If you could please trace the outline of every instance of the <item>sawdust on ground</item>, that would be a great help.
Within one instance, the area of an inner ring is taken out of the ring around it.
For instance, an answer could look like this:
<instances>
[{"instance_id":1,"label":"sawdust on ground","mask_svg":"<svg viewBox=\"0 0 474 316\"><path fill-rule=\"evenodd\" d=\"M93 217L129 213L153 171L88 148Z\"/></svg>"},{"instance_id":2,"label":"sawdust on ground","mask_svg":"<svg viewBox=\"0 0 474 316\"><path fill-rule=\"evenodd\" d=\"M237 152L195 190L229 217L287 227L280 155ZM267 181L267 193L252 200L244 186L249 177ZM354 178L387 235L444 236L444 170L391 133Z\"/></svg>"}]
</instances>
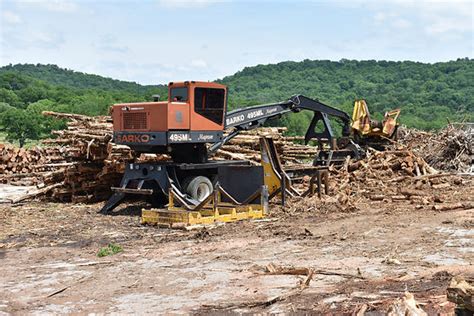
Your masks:
<instances>
[{"instance_id":1,"label":"sawdust on ground","mask_svg":"<svg viewBox=\"0 0 474 316\"><path fill-rule=\"evenodd\" d=\"M180 231L140 225L139 211L144 205L133 203L123 206L112 216L96 214L102 204L82 205L31 202L15 206L0 205L0 312L11 313L172 313L220 314L224 312L289 312L308 311L320 313L349 314L366 304L369 311L385 312L393 301L409 290L427 313L452 312L455 305L446 301L445 291L453 274L474 274L474 228L473 209L463 208L441 211L433 210L434 205L461 202L473 202L474 186L471 178L465 176L460 183L446 180L449 186L428 190L425 202L420 199L390 200L371 200L372 193L352 193L349 199L357 201L354 207L342 205L336 192L320 201L315 197L301 201L291 201L285 208L273 204L269 216L263 221L240 222L194 231ZM261 269L271 263L284 266L307 267L324 273L316 273L307 288L300 293L274 302L270 299L286 294L302 282L303 276L261 274ZM120 244L124 251L115 255L101 258L97 257L98 250L110 243Z\"/></svg>"}]
</instances>

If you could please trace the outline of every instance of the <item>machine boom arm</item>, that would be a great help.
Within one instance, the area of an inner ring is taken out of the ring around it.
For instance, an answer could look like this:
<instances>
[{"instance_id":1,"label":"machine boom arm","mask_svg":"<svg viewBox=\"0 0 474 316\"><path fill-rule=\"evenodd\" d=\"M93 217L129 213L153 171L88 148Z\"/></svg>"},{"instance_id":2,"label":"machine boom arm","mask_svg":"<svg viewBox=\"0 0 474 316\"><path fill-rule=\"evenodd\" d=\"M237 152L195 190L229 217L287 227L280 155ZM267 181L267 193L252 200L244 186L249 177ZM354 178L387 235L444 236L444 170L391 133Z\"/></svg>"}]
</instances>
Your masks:
<instances>
[{"instance_id":1,"label":"machine boom arm","mask_svg":"<svg viewBox=\"0 0 474 316\"><path fill-rule=\"evenodd\" d=\"M223 145L238 134L241 130L248 130L260 127L268 120L290 112L298 112L302 110L308 110L314 113L313 118L305 136L305 143L308 143L312 138L333 140L334 135L327 115L335 117L341 120L343 124L343 136L349 135L350 127L350 118L348 114L342 111L302 95L295 95L287 101L277 103L260 105L245 108L237 109L227 113L225 121L225 128L228 129L234 128L231 132L219 142L213 144L209 149L209 153L214 153ZM322 120L325 127L323 132L317 133L315 130L316 125L319 120Z\"/></svg>"}]
</instances>

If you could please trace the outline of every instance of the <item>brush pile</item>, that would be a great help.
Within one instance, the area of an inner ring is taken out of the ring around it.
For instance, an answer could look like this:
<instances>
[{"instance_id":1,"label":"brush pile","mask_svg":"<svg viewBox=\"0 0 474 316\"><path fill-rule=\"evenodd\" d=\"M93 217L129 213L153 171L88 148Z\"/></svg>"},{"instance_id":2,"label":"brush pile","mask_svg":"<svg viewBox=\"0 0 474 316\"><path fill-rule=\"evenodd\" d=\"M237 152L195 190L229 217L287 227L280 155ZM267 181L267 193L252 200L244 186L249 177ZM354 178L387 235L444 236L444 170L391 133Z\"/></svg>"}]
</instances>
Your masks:
<instances>
[{"instance_id":1,"label":"brush pile","mask_svg":"<svg viewBox=\"0 0 474 316\"><path fill-rule=\"evenodd\" d=\"M429 180L432 177L436 177L437 171L433 168L422 158L407 150L393 150L380 152L373 150L369 150L365 159L355 162L347 161L341 169L332 169L333 189L337 193L336 198L343 208L356 209L359 198L367 198L371 200L406 200L410 198L398 189L405 185L399 185L405 182L410 182L413 178ZM423 185L420 181L417 189L421 189Z\"/></svg>"},{"instance_id":2,"label":"brush pile","mask_svg":"<svg viewBox=\"0 0 474 316\"><path fill-rule=\"evenodd\" d=\"M451 124L437 133L429 133L407 128L400 129L400 141L415 152L423 157L431 165L438 170L474 173L474 124L465 123L463 124Z\"/></svg>"},{"instance_id":3,"label":"brush pile","mask_svg":"<svg viewBox=\"0 0 474 316\"><path fill-rule=\"evenodd\" d=\"M349 212L358 210L361 203L379 203L383 206L388 204L392 205L414 204L416 209L432 209L440 211L461 208L474 208L474 201L467 199L463 202L453 199L451 192L462 185L466 185L466 180L454 173L442 173L430 166L423 158L412 151L404 149L384 151L369 150L365 159L357 161L346 160L345 164L340 168L330 167L331 177L329 184L329 196L325 196L320 202L316 196L309 198L297 198L292 201L286 213L293 213L306 212L313 209L316 204L321 211L340 211ZM305 177L304 182L309 182L309 177ZM307 187L306 183L302 187Z\"/></svg>"}]
</instances>

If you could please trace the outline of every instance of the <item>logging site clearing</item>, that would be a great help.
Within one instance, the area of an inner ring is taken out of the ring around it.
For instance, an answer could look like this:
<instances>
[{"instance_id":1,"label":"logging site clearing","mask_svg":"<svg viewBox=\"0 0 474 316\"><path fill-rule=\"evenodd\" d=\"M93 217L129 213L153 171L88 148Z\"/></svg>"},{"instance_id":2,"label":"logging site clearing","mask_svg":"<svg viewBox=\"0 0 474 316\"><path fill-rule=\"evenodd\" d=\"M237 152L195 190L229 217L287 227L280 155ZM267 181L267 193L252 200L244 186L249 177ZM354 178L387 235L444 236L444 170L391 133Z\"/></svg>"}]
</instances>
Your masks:
<instances>
[{"instance_id":1,"label":"logging site clearing","mask_svg":"<svg viewBox=\"0 0 474 316\"><path fill-rule=\"evenodd\" d=\"M453 314L455 310L468 312L472 307L474 271L474 223L473 130L470 124L451 124L440 131L431 133L400 127L398 140L392 141L384 151L367 148L365 157L357 160L346 158L341 165L327 167L328 181L320 194L287 196L284 207L279 196L271 199L263 218L199 225L142 225L142 210L151 207L144 199L130 198L105 215L99 212L129 163L167 161L167 155L145 154L137 156L128 147L112 143L112 127L109 118L47 112L46 115L68 120L68 128L54 133L59 137L43 142L42 146L25 150L6 145L1 148L0 227L0 314L170 314L299 313L347 315L412 315ZM215 160L245 160L255 167L262 163L259 140L263 137L272 139L278 157L296 192L307 192L312 178L299 172L309 166L318 148L301 144L302 137L284 137L285 128L270 127L241 133L219 149L214 156Z\"/></svg>"}]
</instances>

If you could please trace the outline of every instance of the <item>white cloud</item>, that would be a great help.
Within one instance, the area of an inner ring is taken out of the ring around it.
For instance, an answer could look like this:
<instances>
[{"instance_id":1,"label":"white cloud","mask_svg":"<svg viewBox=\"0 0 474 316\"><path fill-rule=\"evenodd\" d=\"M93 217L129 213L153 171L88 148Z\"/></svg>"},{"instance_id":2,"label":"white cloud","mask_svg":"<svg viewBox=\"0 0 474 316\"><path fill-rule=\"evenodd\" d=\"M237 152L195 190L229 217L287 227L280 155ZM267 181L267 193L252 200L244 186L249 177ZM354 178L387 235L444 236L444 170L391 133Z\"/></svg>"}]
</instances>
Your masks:
<instances>
[{"instance_id":1,"label":"white cloud","mask_svg":"<svg viewBox=\"0 0 474 316\"><path fill-rule=\"evenodd\" d=\"M422 15L426 22L424 28L425 32L431 35L438 35L453 32L474 32L473 14L474 4L461 3L453 6L449 6L445 4L429 7Z\"/></svg>"},{"instance_id":2,"label":"white cloud","mask_svg":"<svg viewBox=\"0 0 474 316\"><path fill-rule=\"evenodd\" d=\"M379 26L384 25L392 27L390 28L399 29L404 29L408 28L412 26L412 24L408 19L400 17L399 14L392 12L377 12L373 17L374 23Z\"/></svg>"},{"instance_id":3,"label":"white cloud","mask_svg":"<svg viewBox=\"0 0 474 316\"><path fill-rule=\"evenodd\" d=\"M470 32L474 31L473 16L474 3L469 1L423 0L419 1L399 0L386 1L383 5L377 2L360 0L359 4L365 4L370 8L376 11L373 15L373 20L376 25L380 25L384 24L395 29L406 29L411 27L416 24L426 35L448 35L452 36L451 32Z\"/></svg>"},{"instance_id":4,"label":"white cloud","mask_svg":"<svg viewBox=\"0 0 474 316\"><path fill-rule=\"evenodd\" d=\"M42 48L55 49L62 45L65 41L62 34L56 32L34 31L31 32L27 41L30 46Z\"/></svg>"},{"instance_id":5,"label":"white cloud","mask_svg":"<svg viewBox=\"0 0 474 316\"><path fill-rule=\"evenodd\" d=\"M56 12L62 12L64 13L77 11L78 7L77 3L67 0L21 0L19 3L24 6L29 6L29 7L33 6L39 8L49 11Z\"/></svg>"},{"instance_id":6,"label":"white cloud","mask_svg":"<svg viewBox=\"0 0 474 316\"><path fill-rule=\"evenodd\" d=\"M10 11L3 11L1 17L1 21L2 23L13 24L18 24L22 22L22 20L19 15L16 14Z\"/></svg>"},{"instance_id":7,"label":"white cloud","mask_svg":"<svg viewBox=\"0 0 474 316\"><path fill-rule=\"evenodd\" d=\"M465 32L472 31L472 27L465 23L460 23L455 19L444 19L442 20L435 20L430 24L425 26L424 30L431 35L435 35L446 34L452 32Z\"/></svg>"},{"instance_id":8,"label":"white cloud","mask_svg":"<svg viewBox=\"0 0 474 316\"><path fill-rule=\"evenodd\" d=\"M220 3L230 2L230 0L158 0L158 4L163 7L168 8L187 8L206 7L213 4Z\"/></svg>"},{"instance_id":9,"label":"white cloud","mask_svg":"<svg viewBox=\"0 0 474 316\"><path fill-rule=\"evenodd\" d=\"M387 20L388 14L384 12L377 12L374 16L373 18L375 22L376 23L378 24L383 22Z\"/></svg>"},{"instance_id":10,"label":"white cloud","mask_svg":"<svg viewBox=\"0 0 474 316\"><path fill-rule=\"evenodd\" d=\"M393 28L394 27L398 29L404 29L408 28L412 26L412 23L406 19L402 18L398 18L392 21Z\"/></svg>"},{"instance_id":11,"label":"white cloud","mask_svg":"<svg viewBox=\"0 0 474 316\"><path fill-rule=\"evenodd\" d=\"M428 2L424 1L413 3L412 2L409 8L418 13L424 26L424 29L427 34L434 35L438 35L453 32L471 32L474 30L473 17L473 12L474 6L473 2L459 1L452 1L438 1Z\"/></svg>"}]
</instances>

